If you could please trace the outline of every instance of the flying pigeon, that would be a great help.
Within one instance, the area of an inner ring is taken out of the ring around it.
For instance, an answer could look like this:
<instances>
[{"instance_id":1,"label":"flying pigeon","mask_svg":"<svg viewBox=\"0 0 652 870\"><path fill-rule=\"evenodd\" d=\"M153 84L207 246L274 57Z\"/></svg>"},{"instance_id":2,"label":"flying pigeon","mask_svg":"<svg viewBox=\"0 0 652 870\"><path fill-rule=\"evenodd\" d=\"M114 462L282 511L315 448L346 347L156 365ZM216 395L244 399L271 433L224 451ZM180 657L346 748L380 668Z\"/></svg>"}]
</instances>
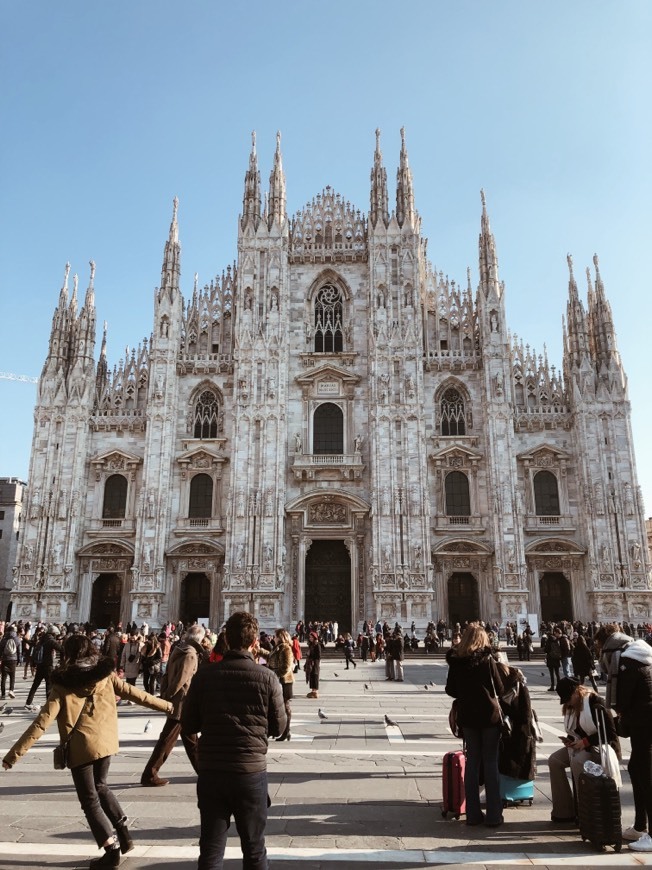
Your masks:
<instances>
[{"instance_id":1,"label":"flying pigeon","mask_svg":"<svg viewBox=\"0 0 652 870\"><path fill-rule=\"evenodd\" d=\"M324 720L328 719L328 716L323 712L321 708L319 708L318 711L318 716L320 720Z\"/></svg>"},{"instance_id":2,"label":"flying pigeon","mask_svg":"<svg viewBox=\"0 0 652 870\"><path fill-rule=\"evenodd\" d=\"M151 729L151 720L148 720L144 728L144 733L148 733Z\"/></svg>"},{"instance_id":3,"label":"flying pigeon","mask_svg":"<svg viewBox=\"0 0 652 870\"><path fill-rule=\"evenodd\" d=\"M367 690L369 689L369 686L366 682L364 685L364 689Z\"/></svg>"},{"instance_id":4,"label":"flying pigeon","mask_svg":"<svg viewBox=\"0 0 652 870\"><path fill-rule=\"evenodd\" d=\"M385 724L389 726L398 727L396 722L395 722L389 718L387 714L385 714L384 717Z\"/></svg>"}]
</instances>

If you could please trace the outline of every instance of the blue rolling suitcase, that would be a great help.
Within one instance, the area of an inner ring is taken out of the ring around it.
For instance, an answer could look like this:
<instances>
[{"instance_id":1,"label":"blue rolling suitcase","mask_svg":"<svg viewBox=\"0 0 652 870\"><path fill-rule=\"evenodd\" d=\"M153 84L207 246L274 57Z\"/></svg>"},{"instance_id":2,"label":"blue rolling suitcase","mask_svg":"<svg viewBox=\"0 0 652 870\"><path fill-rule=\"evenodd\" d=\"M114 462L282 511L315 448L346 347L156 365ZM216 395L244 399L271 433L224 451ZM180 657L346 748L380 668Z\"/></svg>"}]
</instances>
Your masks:
<instances>
[{"instance_id":1,"label":"blue rolling suitcase","mask_svg":"<svg viewBox=\"0 0 652 870\"><path fill-rule=\"evenodd\" d=\"M531 807L534 797L534 784L533 780L525 781L499 774L500 794L504 806L519 804L527 801Z\"/></svg>"}]
</instances>

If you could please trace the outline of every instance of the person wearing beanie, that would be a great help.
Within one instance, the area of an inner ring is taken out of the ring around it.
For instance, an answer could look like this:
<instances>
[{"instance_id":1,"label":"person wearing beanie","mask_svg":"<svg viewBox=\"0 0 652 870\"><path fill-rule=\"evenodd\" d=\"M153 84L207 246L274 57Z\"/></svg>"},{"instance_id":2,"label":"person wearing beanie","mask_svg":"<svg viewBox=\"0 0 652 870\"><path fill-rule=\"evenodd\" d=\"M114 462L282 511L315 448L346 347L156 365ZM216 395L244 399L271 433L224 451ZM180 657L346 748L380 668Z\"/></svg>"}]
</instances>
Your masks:
<instances>
[{"instance_id":1,"label":"person wearing beanie","mask_svg":"<svg viewBox=\"0 0 652 870\"><path fill-rule=\"evenodd\" d=\"M565 771L570 768L576 791L579 776L586 761L600 762L598 727L599 715L604 714L607 741L620 759L620 746L613 717L598 694L580 684L579 680L565 677L558 681L556 689L562 705L566 735L562 738L563 746L551 754L548 759L552 797L551 822L576 824L575 798Z\"/></svg>"},{"instance_id":2,"label":"person wearing beanie","mask_svg":"<svg viewBox=\"0 0 652 870\"><path fill-rule=\"evenodd\" d=\"M600 653L600 659L603 670L607 673L606 703L618 713L619 733L630 738L631 750L628 771L631 779L635 810L634 825L623 829L623 839L631 841L629 847L633 851L652 852L652 737L652 647L643 640L636 640L620 631L616 623L601 626L596 634L595 641Z\"/></svg>"}]
</instances>

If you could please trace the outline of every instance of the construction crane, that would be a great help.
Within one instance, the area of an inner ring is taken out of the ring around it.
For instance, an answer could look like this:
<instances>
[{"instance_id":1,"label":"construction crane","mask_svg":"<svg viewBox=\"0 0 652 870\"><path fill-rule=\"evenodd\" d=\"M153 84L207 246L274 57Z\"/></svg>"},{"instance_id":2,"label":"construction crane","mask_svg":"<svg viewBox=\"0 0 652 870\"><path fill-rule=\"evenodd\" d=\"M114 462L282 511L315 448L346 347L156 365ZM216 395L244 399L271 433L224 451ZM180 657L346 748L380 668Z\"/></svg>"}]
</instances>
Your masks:
<instances>
[{"instance_id":1,"label":"construction crane","mask_svg":"<svg viewBox=\"0 0 652 870\"><path fill-rule=\"evenodd\" d=\"M21 375L13 373L5 372L0 372L0 379L22 382L27 383L38 383L38 378L33 377L25 375Z\"/></svg>"}]
</instances>

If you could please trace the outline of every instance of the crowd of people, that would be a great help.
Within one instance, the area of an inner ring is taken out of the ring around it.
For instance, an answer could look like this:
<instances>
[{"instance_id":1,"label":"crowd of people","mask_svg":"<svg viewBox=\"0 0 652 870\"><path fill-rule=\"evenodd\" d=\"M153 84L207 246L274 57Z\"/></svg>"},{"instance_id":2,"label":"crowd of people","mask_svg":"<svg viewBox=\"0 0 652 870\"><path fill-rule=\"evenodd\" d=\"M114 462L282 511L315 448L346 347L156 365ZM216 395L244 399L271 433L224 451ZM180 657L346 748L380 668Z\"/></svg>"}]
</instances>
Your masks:
<instances>
[{"instance_id":1,"label":"crowd of people","mask_svg":"<svg viewBox=\"0 0 652 870\"><path fill-rule=\"evenodd\" d=\"M399 623L365 621L355 639L332 622L298 623L292 636L283 627L269 636L249 613L234 614L218 634L198 624L168 623L155 632L145 623L113 626L103 633L89 625L1 624L0 650L2 697L15 698L15 673L20 666L33 677L25 707L39 714L3 758L4 770L11 769L53 722L57 721L63 754L88 825L103 854L90 867L118 866L121 856L133 847L126 815L107 783L111 756L118 751L117 706L138 704L167 715L163 728L141 776L141 786L160 787L169 784L159 773L179 737L198 778L198 802L201 820L199 868L220 867L230 818L234 815L246 860L253 867L266 867L264 835L267 806L265 755L268 737L290 741L295 675L303 664L309 699L318 699L322 651L328 642L342 650L346 668L356 667L356 654L362 662L384 661L386 680L404 681L404 657L417 635L413 622L408 636ZM560 697L565 733L562 746L549 756L553 824L577 823L577 781L586 761L599 762L599 722L603 722L616 773L621 756L619 735L631 738L630 774L635 807L634 823L622 832L634 851L652 851L652 634L649 625L561 623L543 623L540 638L553 691ZM441 648L448 640L446 692L456 700L456 719L465 741L467 824L497 827L503 823L500 775L526 781L534 777L538 726L523 672L503 662L499 653L499 630L510 646L535 635L528 626L515 635L515 628L475 622L448 626L441 620L429 624L424 635ZM40 710L32 704L41 685L47 700ZM597 672L606 681L604 698L598 693ZM485 810L480 803L480 781L485 785ZM228 789L222 781L224 772L235 785ZM303 655L300 638L306 638L308 647Z\"/></svg>"}]
</instances>

